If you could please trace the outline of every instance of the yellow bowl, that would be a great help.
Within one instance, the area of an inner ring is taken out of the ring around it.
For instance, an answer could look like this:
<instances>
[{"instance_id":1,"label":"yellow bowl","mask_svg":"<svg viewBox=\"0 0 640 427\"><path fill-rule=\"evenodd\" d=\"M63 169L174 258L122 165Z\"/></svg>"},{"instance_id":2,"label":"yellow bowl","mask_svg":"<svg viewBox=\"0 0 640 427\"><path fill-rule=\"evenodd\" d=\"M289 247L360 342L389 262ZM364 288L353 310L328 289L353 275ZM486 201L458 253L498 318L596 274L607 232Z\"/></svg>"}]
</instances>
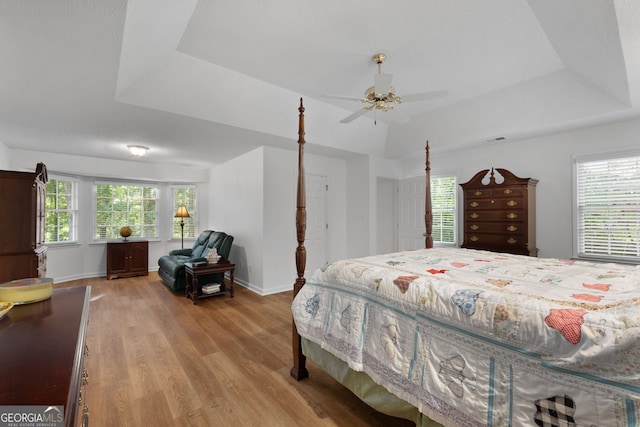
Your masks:
<instances>
[{"instance_id":1,"label":"yellow bowl","mask_svg":"<svg viewBox=\"0 0 640 427\"><path fill-rule=\"evenodd\" d=\"M6 315L14 306L15 305L11 302L0 301L0 319Z\"/></svg>"},{"instance_id":2,"label":"yellow bowl","mask_svg":"<svg viewBox=\"0 0 640 427\"><path fill-rule=\"evenodd\" d=\"M51 297L53 290L53 278L26 278L3 283L0 283L0 300L14 303L15 304L26 304L41 301Z\"/></svg>"}]
</instances>

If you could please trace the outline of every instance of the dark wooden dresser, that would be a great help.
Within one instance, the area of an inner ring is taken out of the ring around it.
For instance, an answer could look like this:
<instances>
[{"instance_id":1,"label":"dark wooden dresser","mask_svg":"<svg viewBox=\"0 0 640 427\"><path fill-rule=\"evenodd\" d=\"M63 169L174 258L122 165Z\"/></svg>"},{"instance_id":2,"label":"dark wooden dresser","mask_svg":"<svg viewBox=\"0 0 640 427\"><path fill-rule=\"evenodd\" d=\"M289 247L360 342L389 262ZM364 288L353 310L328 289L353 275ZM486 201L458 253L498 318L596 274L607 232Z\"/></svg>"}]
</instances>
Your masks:
<instances>
[{"instance_id":1,"label":"dark wooden dresser","mask_svg":"<svg viewBox=\"0 0 640 427\"><path fill-rule=\"evenodd\" d=\"M464 197L464 235L463 248L478 249L507 253L533 256L537 256L535 218L535 191L538 180L530 178L519 178L507 169L494 168L480 171L469 181L461 185ZM495 171L500 175L496 180Z\"/></svg>"},{"instance_id":2,"label":"dark wooden dresser","mask_svg":"<svg viewBox=\"0 0 640 427\"><path fill-rule=\"evenodd\" d=\"M88 376L84 366L84 359L87 353L85 341L89 314L90 287L77 287L74 288L55 289L52 297L44 301L16 306L0 320L0 364L2 375L0 382L0 405L48 405L60 408L64 407L64 426L88 425L88 411L82 393L83 386L88 382Z\"/></svg>"},{"instance_id":3,"label":"dark wooden dresser","mask_svg":"<svg viewBox=\"0 0 640 427\"><path fill-rule=\"evenodd\" d=\"M46 184L48 179L46 166L42 163L38 163L35 172L5 171L0 171L0 237L0 283L17 279L46 276L46 262L47 248L44 243L45 235L45 228Z\"/></svg>"}]
</instances>

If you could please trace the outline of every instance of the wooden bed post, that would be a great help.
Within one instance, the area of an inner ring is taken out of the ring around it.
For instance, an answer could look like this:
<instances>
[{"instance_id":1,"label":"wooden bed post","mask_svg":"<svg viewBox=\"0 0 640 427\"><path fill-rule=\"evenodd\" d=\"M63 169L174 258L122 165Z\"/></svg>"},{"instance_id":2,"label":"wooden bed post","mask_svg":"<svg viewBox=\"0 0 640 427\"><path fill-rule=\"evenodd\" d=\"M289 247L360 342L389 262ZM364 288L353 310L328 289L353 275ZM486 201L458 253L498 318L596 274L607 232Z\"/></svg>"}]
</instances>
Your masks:
<instances>
[{"instance_id":1,"label":"wooden bed post","mask_svg":"<svg viewBox=\"0 0 640 427\"><path fill-rule=\"evenodd\" d=\"M306 250L304 245L306 230L306 196L304 176L304 146L305 142L304 137L304 114L303 99L300 97L299 116L298 143L298 169L296 223L297 239L298 244L295 256L297 272L297 278L294 285L294 298L307 281L304 276L306 264ZM305 366L306 362L306 356L302 353L301 340L294 321L293 326L292 342L293 352L293 366L289 374L298 381L308 377L308 371Z\"/></svg>"},{"instance_id":2,"label":"wooden bed post","mask_svg":"<svg viewBox=\"0 0 640 427\"><path fill-rule=\"evenodd\" d=\"M429 143L427 139L426 144L426 174L425 197L425 225L426 229L425 236L425 249L433 248L432 229L433 218L432 215L431 192L430 181L430 160Z\"/></svg>"}]
</instances>

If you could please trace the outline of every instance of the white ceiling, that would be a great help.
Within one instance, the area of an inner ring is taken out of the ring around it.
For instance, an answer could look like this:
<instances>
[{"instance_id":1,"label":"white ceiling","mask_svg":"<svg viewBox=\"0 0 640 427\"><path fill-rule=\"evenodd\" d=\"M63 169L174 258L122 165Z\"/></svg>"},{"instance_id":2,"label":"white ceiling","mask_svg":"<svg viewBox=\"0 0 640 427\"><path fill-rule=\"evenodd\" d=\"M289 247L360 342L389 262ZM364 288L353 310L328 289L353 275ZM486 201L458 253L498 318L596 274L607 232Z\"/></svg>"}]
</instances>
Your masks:
<instances>
[{"instance_id":1,"label":"white ceiling","mask_svg":"<svg viewBox=\"0 0 640 427\"><path fill-rule=\"evenodd\" d=\"M398 159L421 155L427 138L433 150L455 150L503 136L511 140L634 117L640 114L640 3L636 0L351 0L271 0L267 2L228 0L0 0L0 141L9 147L117 159L130 159L125 145L138 144L150 147L148 155L139 161L200 166L219 164L261 145L296 148L298 102L305 98L307 151L341 157L362 153ZM446 89L451 94L447 98L399 105L413 119L405 125L388 124L386 113L369 113L347 125L338 122L363 106L358 102L323 98L323 93L361 97L378 70L370 58L379 51L388 55L381 71L393 74L393 85L399 95Z\"/></svg>"}]
</instances>

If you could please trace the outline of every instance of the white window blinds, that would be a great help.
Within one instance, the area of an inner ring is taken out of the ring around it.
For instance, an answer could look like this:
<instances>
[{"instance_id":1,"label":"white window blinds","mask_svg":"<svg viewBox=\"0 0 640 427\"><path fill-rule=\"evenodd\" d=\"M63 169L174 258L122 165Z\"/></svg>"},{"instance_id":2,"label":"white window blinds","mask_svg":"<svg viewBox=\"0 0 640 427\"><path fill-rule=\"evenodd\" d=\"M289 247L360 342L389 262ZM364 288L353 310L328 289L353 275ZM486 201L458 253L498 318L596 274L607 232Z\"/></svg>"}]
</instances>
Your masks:
<instances>
[{"instance_id":1,"label":"white window blinds","mask_svg":"<svg viewBox=\"0 0 640 427\"><path fill-rule=\"evenodd\" d=\"M431 179L431 196L432 206L433 228L432 233L434 242L447 243L455 243L456 235L455 237L456 224L455 220L456 216L456 181L455 177L443 177Z\"/></svg>"},{"instance_id":2,"label":"white window blinds","mask_svg":"<svg viewBox=\"0 0 640 427\"><path fill-rule=\"evenodd\" d=\"M640 156L590 161L576 161L577 231L578 256L605 258L621 258L637 262L640 258Z\"/></svg>"},{"instance_id":3,"label":"white window blinds","mask_svg":"<svg viewBox=\"0 0 640 427\"><path fill-rule=\"evenodd\" d=\"M181 220L184 221L184 237L192 238L196 237L195 230L198 216L197 207L197 189L195 185L185 185L181 186L172 186L173 202L173 213L176 213L179 205L185 205L190 216L189 218L176 218L172 214L172 238L182 238L182 233L180 224Z\"/></svg>"},{"instance_id":4,"label":"white window blinds","mask_svg":"<svg viewBox=\"0 0 640 427\"><path fill-rule=\"evenodd\" d=\"M157 219L158 205L158 188L153 186L131 183L94 183L95 198L94 202L95 218L94 240L102 240L120 238L119 232L121 227L127 225L133 229L132 237L158 238L158 223Z\"/></svg>"},{"instance_id":5,"label":"white window blinds","mask_svg":"<svg viewBox=\"0 0 640 427\"><path fill-rule=\"evenodd\" d=\"M78 185L76 181L68 179L62 179L50 178L46 185L45 243L60 243L77 241L77 189Z\"/></svg>"}]
</instances>

